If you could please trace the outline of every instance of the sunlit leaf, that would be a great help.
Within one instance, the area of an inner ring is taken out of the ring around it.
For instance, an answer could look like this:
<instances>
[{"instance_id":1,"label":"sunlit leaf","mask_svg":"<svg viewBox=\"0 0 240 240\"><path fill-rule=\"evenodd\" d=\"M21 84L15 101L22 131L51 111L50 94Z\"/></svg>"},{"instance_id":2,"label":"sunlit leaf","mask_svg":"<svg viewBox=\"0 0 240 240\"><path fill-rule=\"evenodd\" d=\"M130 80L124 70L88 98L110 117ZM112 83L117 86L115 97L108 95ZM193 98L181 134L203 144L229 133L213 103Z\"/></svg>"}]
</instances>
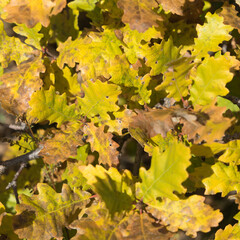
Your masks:
<instances>
[{"instance_id":1,"label":"sunlit leaf","mask_svg":"<svg viewBox=\"0 0 240 240\"><path fill-rule=\"evenodd\" d=\"M240 191L240 187L238 183L238 180L240 176L240 174L236 165L230 165L228 166L223 163L219 162L218 162L212 166L212 169L214 173L209 177L203 180L203 184L205 185L206 191L205 189L205 194L215 194L219 192L221 192L222 196L226 196L229 192L236 190L236 191Z\"/></svg>"},{"instance_id":2,"label":"sunlit leaf","mask_svg":"<svg viewBox=\"0 0 240 240\"><path fill-rule=\"evenodd\" d=\"M42 85L42 81L39 74L45 70L42 59L41 60L40 56L33 59L32 61L18 65L12 72L4 73L1 79L2 83L0 86L0 90L1 98L0 100L3 108L9 112L15 115L19 115L24 113L28 110L29 106L29 101L34 94L35 91L39 90Z\"/></svg>"},{"instance_id":3,"label":"sunlit leaf","mask_svg":"<svg viewBox=\"0 0 240 240\"><path fill-rule=\"evenodd\" d=\"M116 142L112 140L113 135L109 132L105 133L104 130L104 124L100 127L95 127L93 123L84 126L84 132L87 136L87 141L91 144L91 148L92 152L97 151L99 154L99 158L98 160L99 164L105 164L110 166L114 165L115 166L119 163L118 158L119 152L116 150L119 146Z\"/></svg>"},{"instance_id":4,"label":"sunlit leaf","mask_svg":"<svg viewBox=\"0 0 240 240\"><path fill-rule=\"evenodd\" d=\"M197 25L196 29L197 29L198 36L195 40L195 44L193 52L193 55L197 55L196 56L199 60L200 58L208 56L208 52L210 51L214 52L222 49L218 46L221 42L231 40L232 36L228 34L233 28L231 26L223 24L223 17L221 17L216 13L212 14L208 12L205 17L208 23L204 23L201 27L201 25Z\"/></svg>"},{"instance_id":5,"label":"sunlit leaf","mask_svg":"<svg viewBox=\"0 0 240 240\"><path fill-rule=\"evenodd\" d=\"M69 7L73 9L81 9L86 11L90 11L94 9L96 4L99 0L92 0L88 1L84 0L75 0L69 3L68 4Z\"/></svg>"},{"instance_id":6,"label":"sunlit leaf","mask_svg":"<svg viewBox=\"0 0 240 240\"><path fill-rule=\"evenodd\" d=\"M41 30L42 26L40 23L37 23L33 28L29 28L24 24L19 24L13 28L14 31L19 34L28 38L25 41L25 43L30 45L40 50L41 50L40 40L44 35L41 33L38 32Z\"/></svg>"},{"instance_id":7,"label":"sunlit leaf","mask_svg":"<svg viewBox=\"0 0 240 240\"><path fill-rule=\"evenodd\" d=\"M142 181L139 185L142 191L142 195L144 203L149 203L156 200L156 198L163 197L167 197L176 201L179 198L173 192L183 193L187 190L182 186L182 183L188 176L186 169L190 164L189 160L191 156L190 153L190 149L182 143L178 143L175 139L173 141L169 143L169 147L164 151L166 152L161 153L158 147L155 147L152 154L152 160L150 169L148 170L142 167L139 174L142 180Z\"/></svg>"},{"instance_id":8,"label":"sunlit leaf","mask_svg":"<svg viewBox=\"0 0 240 240\"><path fill-rule=\"evenodd\" d=\"M108 112L113 112L118 110L120 108L116 105L117 99L118 101L118 96L121 92L119 86L105 82L104 83L98 80L96 82L88 81L87 82L87 86L85 85L83 86L83 90L85 94L84 98L78 98L78 101L81 108L81 113L88 117L88 118L92 118L95 117L95 121L108 120L110 120L110 116L109 116Z\"/></svg>"},{"instance_id":9,"label":"sunlit leaf","mask_svg":"<svg viewBox=\"0 0 240 240\"><path fill-rule=\"evenodd\" d=\"M7 14L4 15L4 20L8 22L14 22L20 24L24 23L28 27L34 27L39 21L43 26L47 27L48 26L50 21L49 18L50 16L55 15L62 11L62 10L66 5L66 0L55 0L51 1L47 0L30 0L32 1L24 0L10 0L10 2L4 8L4 10Z\"/></svg>"},{"instance_id":10,"label":"sunlit leaf","mask_svg":"<svg viewBox=\"0 0 240 240\"><path fill-rule=\"evenodd\" d=\"M240 238L240 226L238 222L237 224L233 225L233 226L229 224L229 225L226 226L224 230L220 229L216 232L215 239L216 240L228 239L229 240L236 240Z\"/></svg>"},{"instance_id":11,"label":"sunlit leaf","mask_svg":"<svg viewBox=\"0 0 240 240\"><path fill-rule=\"evenodd\" d=\"M49 90L44 90L43 88L33 94L29 103L31 110L27 113L27 117L30 122L31 122L36 118L38 119L38 123L45 120L49 120L50 124L56 122L58 127L64 122L75 119L77 117L74 104L70 105L67 105L67 103L66 94L58 95L55 91L55 89L52 85Z\"/></svg>"},{"instance_id":12,"label":"sunlit leaf","mask_svg":"<svg viewBox=\"0 0 240 240\"><path fill-rule=\"evenodd\" d=\"M94 79L99 76L104 76L108 77L109 75L107 70L110 65L110 60L114 59L116 55L121 55L122 53L120 47L122 43L116 36L113 30L106 29L101 33L90 33L89 36L84 37L80 37L73 41L72 42L71 37L65 42L59 46L57 50L58 50L60 54L58 58L57 63L61 69L66 62L70 67L74 67L77 62L78 64L78 69L81 70L81 74L84 79Z\"/></svg>"},{"instance_id":13,"label":"sunlit leaf","mask_svg":"<svg viewBox=\"0 0 240 240\"><path fill-rule=\"evenodd\" d=\"M11 61L15 61L17 65L24 61L25 61L30 58L33 53L33 51L32 47L28 46L20 41L21 40L15 37L9 37L5 32L3 23L0 19L0 62L3 68L6 68Z\"/></svg>"},{"instance_id":14,"label":"sunlit leaf","mask_svg":"<svg viewBox=\"0 0 240 240\"><path fill-rule=\"evenodd\" d=\"M180 49L174 46L171 38L169 38L168 41L162 40L161 44L155 44L146 52L146 56L147 62L146 60L146 65L152 68L150 72L152 76L160 74L160 73L164 73L168 68L167 64L179 58L180 54Z\"/></svg>"},{"instance_id":15,"label":"sunlit leaf","mask_svg":"<svg viewBox=\"0 0 240 240\"><path fill-rule=\"evenodd\" d=\"M230 72L230 68L237 64L237 60L233 57L227 53L224 55L219 55L215 57L206 57L203 61L201 65L197 69L196 74L193 78L194 82L190 90L190 95L191 95L190 99L194 105L200 104L198 105L207 105L211 103L218 95L224 96L230 91L224 86L233 79L233 73ZM218 67L221 66L221 68Z\"/></svg>"},{"instance_id":16,"label":"sunlit leaf","mask_svg":"<svg viewBox=\"0 0 240 240\"><path fill-rule=\"evenodd\" d=\"M211 227L216 227L223 218L222 213L218 210L214 210L208 205L204 203L205 198L202 196L193 195L186 199L175 201L165 198L160 202L155 205L148 207L148 211L156 218L160 220L162 224L166 226L169 231L175 232L179 229L186 231L186 234L191 236L195 238L198 231L205 232L209 232Z\"/></svg>"}]
</instances>

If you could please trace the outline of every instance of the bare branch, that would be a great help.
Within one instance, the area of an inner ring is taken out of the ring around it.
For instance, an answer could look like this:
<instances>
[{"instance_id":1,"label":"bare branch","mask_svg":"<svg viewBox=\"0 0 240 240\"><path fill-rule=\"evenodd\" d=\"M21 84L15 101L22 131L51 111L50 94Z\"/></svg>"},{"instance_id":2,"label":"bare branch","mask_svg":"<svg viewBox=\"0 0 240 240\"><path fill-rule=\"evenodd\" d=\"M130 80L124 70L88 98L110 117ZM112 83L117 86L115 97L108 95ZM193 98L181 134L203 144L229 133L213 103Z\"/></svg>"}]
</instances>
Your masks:
<instances>
[{"instance_id":1,"label":"bare branch","mask_svg":"<svg viewBox=\"0 0 240 240\"><path fill-rule=\"evenodd\" d=\"M30 161L31 160L36 159L42 157L38 155L43 148L43 146L39 146L38 148L28 153L17 157L0 163L0 175L1 175L5 172L7 168L22 164L22 163L26 163Z\"/></svg>"}]
</instances>

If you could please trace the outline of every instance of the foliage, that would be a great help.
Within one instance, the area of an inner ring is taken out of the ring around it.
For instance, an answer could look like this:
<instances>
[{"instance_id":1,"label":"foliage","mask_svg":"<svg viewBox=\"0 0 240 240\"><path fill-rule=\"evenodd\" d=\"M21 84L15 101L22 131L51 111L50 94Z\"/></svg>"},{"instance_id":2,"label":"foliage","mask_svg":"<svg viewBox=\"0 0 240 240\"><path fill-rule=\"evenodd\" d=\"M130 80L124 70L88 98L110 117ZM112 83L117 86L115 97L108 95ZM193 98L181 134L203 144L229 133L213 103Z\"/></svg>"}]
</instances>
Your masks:
<instances>
[{"instance_id":1,"label":"foliage","mask_svg":"<svg viewBox=\"0 0 240 240\"><path fill-rule=\"evenodd\" d=\"M240 239L239 214L226 218L217 204L210 207L207 195L222 196L221 201L225 201L230 194L240 210L239 167L240 163L239 102L234 95L239 87L240 32L239 19L239 1L227 3L223 1L151 0L70 0L5 0L0 2L0 106L28 127L12 136L5 136L7 149L0 165L7 165L11 159L41 147L40 158L30 161L20 174L17 166L3 173L0 168L0 239L40 239L44 240L57 239L181 239L181 230L190 237L202 236L206 239ZM11 189L5 190L16 176L17 193ZM19 195L20 204L16 204L14 196Z\"/></svg>"}]
</instances>

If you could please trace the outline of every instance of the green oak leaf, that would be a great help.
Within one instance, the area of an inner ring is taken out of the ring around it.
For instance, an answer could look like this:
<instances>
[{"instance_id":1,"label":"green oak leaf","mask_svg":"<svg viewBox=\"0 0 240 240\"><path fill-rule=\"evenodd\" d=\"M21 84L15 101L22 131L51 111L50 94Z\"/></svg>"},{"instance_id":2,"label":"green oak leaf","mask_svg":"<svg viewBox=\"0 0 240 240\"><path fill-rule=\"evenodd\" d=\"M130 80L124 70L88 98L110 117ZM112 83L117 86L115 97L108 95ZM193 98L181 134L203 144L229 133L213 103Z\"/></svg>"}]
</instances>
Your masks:
<instances>
[{"instance_id":1,"label":"green oak leaf","mask_svg":"<svg viewBox=\"0 0 240 240\"><path fill-rule=\"evenodd\" d=\"M87 80L87 86L83 84L83 90L85 94L84 98L78 98L78 102L80 107L81 107L81 113L89 118L92 118L96 117L94 121L109 120L110 120L110 116L109 116L108 112L114 112L118 110L120 108L116 105L117 99L118 101L118 96L121 92L120 87L114 84L109 84L105 81L104 83L99 80L98 79L95 83L89 80L88 82Z\"/></svg>"},{"instance_id":2,"label":"green oak leaf","mask_svg":"<svg viewBox=\"0 0 240 240\"><path fill-rule=\"evenodd\" d=\"M67 105L67 101L66 94L58 95L55 91L55 89L52 85L49 90L44 90L43 88L33 94L30 101L29 102L31 109L27 114L27 119L31 122L36 118L38 119L38 123L45 120L49 120L50 124L56 122L58 127L63 123L77 118L77 116L74 104L70 105Z\"/></svg>"},{"instance_id":3,"label":"green oak leaf","mask_svg":"<svg viewBox=\"0 0 240 240\"><path fill-rule=\"evenodd\" d=\"M178 200L178 196L173 193L175 191L179 193L185 193L186 189L181 185L188 178L187 168L190 164L190 157L191 159L190 149L180 142L177 142L177 140L174 140L168 143L170 144L162 154L160 147L154 147L152 154L152 160L150 169L148 170L142 167L140 169L139 175L142 181L139 185L142 192L142 198L145 203L155 202L156 198L163 197L167 197L173 200Z\"/></svg>"}]
</instances>

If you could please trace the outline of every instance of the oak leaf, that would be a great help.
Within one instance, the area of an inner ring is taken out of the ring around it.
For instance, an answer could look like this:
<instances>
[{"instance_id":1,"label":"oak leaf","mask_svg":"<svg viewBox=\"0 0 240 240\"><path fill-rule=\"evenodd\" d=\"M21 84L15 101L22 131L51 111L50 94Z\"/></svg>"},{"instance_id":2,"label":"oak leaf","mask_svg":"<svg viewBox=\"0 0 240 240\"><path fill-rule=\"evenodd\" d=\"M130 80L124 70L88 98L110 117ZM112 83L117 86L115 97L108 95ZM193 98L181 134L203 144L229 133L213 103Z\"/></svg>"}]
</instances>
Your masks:
<instances>
[{"instance_id":1,"label":"oak leaf","mask_svg":"<svg viewBox=\"0 0 240 240\"><path fill-rule=\"evenodd\" d=\"M42 59L40 57L36 57L32 61L18 65L13 71L4 74L1 78L2 84L0 85L1 103L3 108L9 112L15 115L20 115L24 113L28 110L29 106L29 102L31 98L35 93L34 92L39 90L42 85L42 81L39 74L45 70Z\"/></svg>"},{"instance_id":2,"label":"oak leaf","mask_svg":"<svg viewBox=\"0 0 240 240\"><path fill-rule=\"evenodd\" d=\"M66 0L52 0L54 1L48 0L30 0L32 1L26 0L10 0L10 2L4 8L4 12L8 14L4 15L4 20L8 22L22 24L22 23L27 24L25 25L30 28L34 27L39 21L44 27L48 26L50 22L49 17L53 15L55 15L62 11L62 10L66 5Z\"/></svg>"},{"instance_id":3,"label":"oak leaf","mask_svg":"<svg viewBox=\"0 0 240 240\"><path fill-rule=\"evenodd\" d=\"M229 224L229 225L226 226L224 230L220 229L216 232L215 239L216 240L228 239L229 240L236 240L240 238L240 227L238 222L237 224L233 225L233 226Z\"/></svg>"},{"instance_id":4,"label":"oak leaf","mask_svg":"<svg viewBox=\"0 0 240 240\"><path fill-rule=\"evenodd\" d=\"M64 68L63 67L65 63L70 67L74 67L77 62L78 64L78 70L81 70L81 75L84 80L89 79L95 79L100 76L105 76L103 77L109 78L108 69L110 66L110 61L115 58L116 55L121 55L122 53L120 47L123 43L116 36L113 30L108 29L104 29L104 31L100 33L94 32L89 33L86 37L79 36L76 40L72 41L70 36L64 43L59 44L58 50L60 54L57 60L57 62L60 68Z\"/></svg>"},{"instance_id":5,"label":"oak leaf","mask_svg":"<svg viewBox=\"0 0 240 240\"><path fill-rule=\"evenodd\" d=\"M42 26L40 23L37 23L33 28L29 28L24 24L18 24L17 26L13 27L14 32L23 36L27 37L27 40L26 38L25 43L30 45L38 49L39 50L41 50L40 40L42 39L44 35L41 33L38 32L41 30Z\"/></svg>"},{"instance_id":6,"label":"oak leaf","mask_svg":"<svg viewBox=\"0 0 240 240\"><path fill-rule=\"evenodd\" d=\"M201 65L199 65L196 71L196 75L191 77L195 80L190 90L190 95L191 95L189 100L191 100L194 106L197 105L202 105L202 106L210 104L217 96L224 96L230 91L224 86L233 79L233 73L230 72L230 68L238 65L238 60L234 57L229 55L231 53L226 53L223 55L218 55L214 57L205 57ZM220 68L217 66L223 66Z\"/></svg>"},{"instance_id":7,"label":"oak leaf","mask_svg":"<svg viewBox=\"0 0 240 240\"><path fill-rule=\"evenodd\" d=\"M99 158L98 160L99 164L104 164L110 166L114 165L115 167L119 162L118 158L119 152L116 150L119 146L116 142L112 140L113 135L109 132L105 133L104 130L104 125L103 125L99 127L95 127L93 123L88 123L90 124L85 125L83 129L84 132L87 136L87 141L91 144L91 148L92 152L97 151L99 154Z\"/></svg>"},{"instance_id":8,"label":"oak leaf","mask_svg":"<svg viewBox=\"0 0 240 240\"><path fill-rule=\"evenodd\" d=\"M64 184L61 193L56 193L51 187L44 183L39 183L37 187L39 195L34 195L31 197L24 195L20 195L20 204L16 206L17 214L14 216L13 223L14 232L21 238L26 238L30 240L48 240L51 238L62 239L63 234L62 229L64 227L68 227L71 222L76 218L76 214L79 213L80 209L84 209L89 202L89 198L90 194L86 192L82 192L78 191L78 193L73 192L68 185Z\"/></svg>"},{"instance_id":9,"label":"oak leaf","mask_svg":"<svg viewBox=\"0 0 240 240\"><path fill-rule=\"evenodd\" d=\"M87 180L87 184L89 184L96 193L100 195L108 210L112 218L117 214L118 215L123 212L127 212L133 209L133 205L132 204L135 198L134 193L135 195L135 190L132 176L129 170L125 170L121 175L117 169L112 167L107 170L99 165L95 167L91 165L87 165L89 166L84 166L80 169L83 175Z\"/></svg>"},{"instance_id":10,"label":"oak leaf","mask_svg":"<svg viewBox=\"0 0 240 240\"><path fill-rule=\"evenodd\" d=\"M203 26L199 25L198 24L196 28L197 30L198 36L195 40L195 44L193 52L193 55L196 55L196 58L200 59L204 57L208 56L209 49L210 50L214 52L222 49L218 46L223 41L227 41L231 39L233 37L228 33L233 29L231 26L223 24L223 17L220 16L216 13L212 14L208 12L205 17L208 23L204 23Z\"/></svg>"},{"instance_id":11,"label":"oak leaf","mask_svg":"<svg viewBox=\"0 0 240 240\"><path fill-rule=\"evenodd\" d=\"M188 178L187 168L190 164L190 157L191 159L190 149L180 142L179 143L175 140L171 141L166 149L163 153L160 151L159 147L155 147L152 153L152 157L151 166L149 171L142 167L140 168L139 175L142 181L138 186L140 187L141 191L141 196L144 202L148 204L152 202L153 203L160 197L168 197L169 199L178 200L178 196L172 192L185 193L186 189L181 185Z\"/></svg>"},{"instance_id":12,"label":"oak leaf","mask_svg":"<svg viewBox=\"0 0 240 240\"><path fill-rule=\"evenodd\" d=\"M140 32L144 32L149 28L153 26L157 27L158 26L157 21L163 21L163 17L155 12L154 13L153 8L157 8L158 6L157 2L153 0L134 0L130 2L126 0L119 0L117 3L118 7L122 9L124 13L122 19L122 21L126 24L127 22L132 30L136 29Z\"/></svg>"},{"instance_id":13,"label":"oak leaf","mask_svg":"<svg viewBox=\"0 0 240 240\"><path fill-rule=\"evenodd\" d=\"M110 120L110 116L109 116L108 112L114 112L118 110L120 108L116 105L117 99L118 101L118 96L121 92L120 87L114 84L109 84L105 81L104 83L99 80L93 82L89 80L89 81L86 82L86 85L83 85L84 96L85 97L81 98L78 97L78 101L79 105L81 108L81 113L89 118L94 120L96 122L107 120Z\"/></svg>"},{"instance_id":14,"label":"oak leaf","mask_svg":"<svg viewBox=\"0 0 240 240\"><path fill-rule=\"evenodd\" d=\"M71 122L71 124L66 125L62 125L60 130L58 130L52 131L52 138L46 139L44 139L41 143L41 145L45 147L41 150L41 156L45 157L44 158L43 161L49 164L56 164L59 162L63 162L67 159L70 158L74 158L77 154L77 147L84 144L82 140L83 136L83 132L81 130L82 124L81 124L77 122Z\"/></svg>"},{"instance_id":15,"label":"oak leaf","mask_svg":"<svg viewBox=\"0 0 240 240\"><path fill-rule=\"evenodd\" d=\"M167 64L179 58L180 56L180 49L175 46L174 46L172 38L170 38L166 41L162 40L161 44L155 44L147 50L145 55L146 59L146 65L152 68L150 72L150 75L154 76L164 72L168 69L168 65Z\"/></svg>"},{"instance_id":16,"label":"oak leaf","mask_svg":"<svg viewBox=\"0 0 240 240\"><path fill-rule=\"evenodd\" d=\"M239 181L238 179L240 178L240 174L236 165L230 165L228 166L223 163L219 162L216 162L212 167L213 173L210 177L206 178L202 181L205 186L206 190L205 189L205 194L215 194L219 192L221 192L222 197L226 196L229 192L236 190L238 193L240 190Z\"/></svg>"},{"instance_id":17,"label":"oak leaf","mask_svg":"<svg viewBox=\"0 0 240 240\"><path fill-rule=\"evenodd\" d=\"M67 105L67 101L66 94L58 95L55 90L55 89L52 85L49 90L45 90L42 88L38 91L33 94L29 103L31 110L27 112L27 118L29 122L34 122L36 118L38 122L39 122L47 120L51 123L49 124L56 122L58 127L60 127L62 123L67 121L76 119L77 117L77 113L75 109L77 107L73 104L71 105Z\"/></svg>"},{"instance_id":18,"label":"oak leaf","mask_svg":"<svg viewBox=\"0 0 240 240\"><path fill-rule=\"evenodd\" d=\"M201 196L193 195L186 199L176 200L178 201L173 201L167 198L161 199L163 200L155 205L151 205L147 209L153 216L161 221L161 224L165 225L169 231L175 232L179 229L186 231L186 235L191 235L194 239L197 235L198 231L206 232L210 231L211 227L216 227L223 218L222 213L218 210L214 210L208 205L204 203L205 198Z\"/></svg>"},{"instance_id":19,"label":"oak leaf","mask_svg":"<svg viewBox=\"0 0 240 240\"><path fill-rule=\"evenodd\" d=\"M21 40L15 37L9 37L6 32L5 33L4 26L2 20L0 20L0 62L3 68L6 68L11 61L15 61L17 65L18 65L24 61L28 60L33 54L33 50L32 47L28 46L20 41Z\"/></svg>"}]
</instances>

